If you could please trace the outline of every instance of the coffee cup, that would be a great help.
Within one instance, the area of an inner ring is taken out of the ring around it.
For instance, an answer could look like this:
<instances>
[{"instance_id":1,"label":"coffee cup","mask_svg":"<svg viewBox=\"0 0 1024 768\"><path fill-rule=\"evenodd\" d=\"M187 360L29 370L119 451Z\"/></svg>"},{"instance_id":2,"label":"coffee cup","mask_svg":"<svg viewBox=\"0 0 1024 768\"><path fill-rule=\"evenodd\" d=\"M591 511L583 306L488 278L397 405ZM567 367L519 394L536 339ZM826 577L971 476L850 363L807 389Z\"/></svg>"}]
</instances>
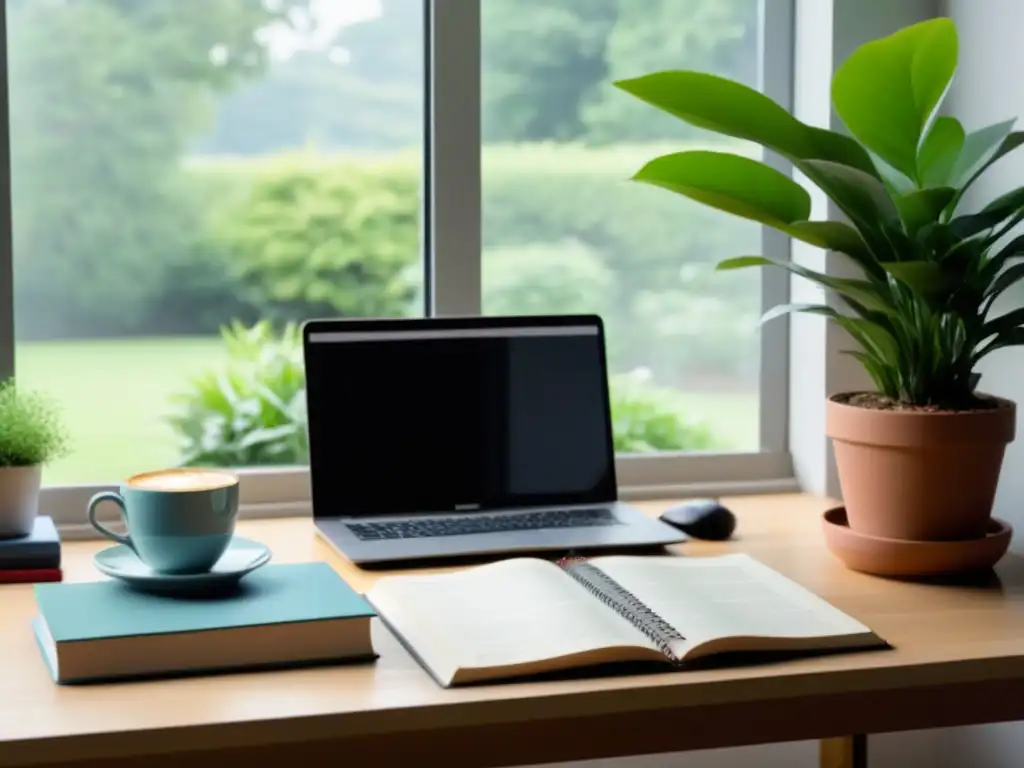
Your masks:
<instances>
[{"instance_id":1,"label":"coffee cup","mask_svg":"<svg viewBox=\"0 0 1024 768\"><path fill-rule=\"evenodd\" d=\"M225 552L233 535L238 510L239 486L237 477L225 471L185 468L150 472L134 475L123 482L118 492L101 492L92 497L88 505L88 521L103 535L132 549L142 562L156 572L166 574L189 574L209 571ZM120 535L106 528L96 518L97 506L104 501L112 501L120 507L122 518L127 528L127 535Z\"/></svg>"}]
</instances>

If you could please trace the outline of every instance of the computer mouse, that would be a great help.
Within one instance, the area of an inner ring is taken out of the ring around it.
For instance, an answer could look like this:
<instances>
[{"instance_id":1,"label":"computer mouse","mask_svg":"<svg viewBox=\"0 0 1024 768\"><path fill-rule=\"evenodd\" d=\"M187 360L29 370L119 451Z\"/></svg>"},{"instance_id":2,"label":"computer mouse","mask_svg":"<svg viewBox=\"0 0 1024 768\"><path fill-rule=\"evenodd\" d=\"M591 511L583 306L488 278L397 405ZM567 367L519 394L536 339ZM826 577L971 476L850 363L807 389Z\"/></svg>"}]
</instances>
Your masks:
<instances>
[{"instance_id":1,"label":"computer mouse","mask_svg":"<svg viewBox=\"0 0 1024 768\"><path fill-rule=\"evenodd\" d=\"M660 516L661 520L695 538L714 541L727 540L736 528L736 519L734 514L715 499L694 499L682 503L668 509Z\"/></svg>"}]
</instances>

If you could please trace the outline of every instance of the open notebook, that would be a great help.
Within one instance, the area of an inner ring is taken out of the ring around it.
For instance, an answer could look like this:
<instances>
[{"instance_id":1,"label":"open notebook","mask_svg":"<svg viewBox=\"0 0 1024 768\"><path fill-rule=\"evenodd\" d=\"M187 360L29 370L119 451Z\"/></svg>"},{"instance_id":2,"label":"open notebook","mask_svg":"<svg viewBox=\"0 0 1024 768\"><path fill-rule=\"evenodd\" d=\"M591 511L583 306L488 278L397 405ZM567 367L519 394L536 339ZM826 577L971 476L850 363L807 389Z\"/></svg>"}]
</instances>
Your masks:
<instances>
[{"instance_id":1,"label":"open notebook","mask_svg":"<svg viewBox=\"0 0 1024 768\"><path fill-rule=\"evenodd\" d=\"M658 661L674 664L718 653L753 651L802 651L861 648L886 644L867 627L746 554L702 558L610 556L558 564L539 559L517 558L446 574L383 577L366 595L383 619L441 685L448 686L626 661Z\"/></svg>"}]
</instances>

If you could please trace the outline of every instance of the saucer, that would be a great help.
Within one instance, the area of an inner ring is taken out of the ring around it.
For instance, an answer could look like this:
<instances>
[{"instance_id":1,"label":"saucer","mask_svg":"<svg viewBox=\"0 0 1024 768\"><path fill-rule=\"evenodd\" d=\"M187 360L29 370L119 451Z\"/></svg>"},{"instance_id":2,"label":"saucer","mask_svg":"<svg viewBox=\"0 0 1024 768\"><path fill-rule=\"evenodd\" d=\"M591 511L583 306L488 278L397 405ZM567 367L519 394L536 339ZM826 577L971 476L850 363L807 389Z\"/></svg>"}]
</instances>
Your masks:
<instances>
[{"instance_id":1,"label":"saucer","mask_svg":"<svg viewBox=\"0 0 1024 768\"><path fill-rule=\"evenodd\" d=\"M871 536L855 531L848 526L845 508L837 507L824 512L823 526L827 547L850 569L881 576L900 577L918 577L946 575L991 569L1008 550L1013 531L1009 524L996 518L990 519L986 536L977 539L950 541L910 541Z\"/></svg>"},{"instance_id":2,"label":"saucer","mask_svg":"<svg viewBox=\"0 0 1024 768\"><path fill-rule=\"evenodd\" d=\"M94 556L94 564L102 573L120 580L133 588L154 593L172 595L191 595L224 590L234 587L245 576L268 562L271 558L271 551L262 543L239 537L234 537L225 552L210 571L193 574L164 574L155 572L138 558L136 554L126 545L117 545L103 550Z\"/></svg>"}]
</instances>

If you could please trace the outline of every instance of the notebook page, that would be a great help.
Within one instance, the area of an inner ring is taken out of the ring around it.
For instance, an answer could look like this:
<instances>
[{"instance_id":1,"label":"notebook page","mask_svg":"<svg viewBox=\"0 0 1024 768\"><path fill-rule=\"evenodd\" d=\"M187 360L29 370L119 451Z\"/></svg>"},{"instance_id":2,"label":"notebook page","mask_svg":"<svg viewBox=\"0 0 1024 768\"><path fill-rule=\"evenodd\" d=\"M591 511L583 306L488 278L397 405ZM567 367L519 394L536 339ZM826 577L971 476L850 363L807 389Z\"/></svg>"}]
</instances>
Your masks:
<instances>
[{"instance_id":1,"label":"notebook page","mask_svg":"<svg viewBox=\"0 0 1024 768\"><path fill-rule=\"evenodd\" d=\"M819 638L870 633L870 629L807 590L747 555L735 554L716 557L659 557L655 558L617 557L597 558L590 561L675 627L686 639L687 646L716 638L739 636L774 638Z\"/></svg>"},{"instance_id":2,"label":"notebook page","mask_svg":"<svg viewBox=\"0 0 1024 768\"><path fill-rule=\"evenodd\" d=\"M602 604L553 563L536 559L518 558L447 574L385 577L366 596L393 627L436 673L446 665L464 669L529 663L609 647L631 646L654 647L647 637Z\"/></svg>"}]
</instances>

